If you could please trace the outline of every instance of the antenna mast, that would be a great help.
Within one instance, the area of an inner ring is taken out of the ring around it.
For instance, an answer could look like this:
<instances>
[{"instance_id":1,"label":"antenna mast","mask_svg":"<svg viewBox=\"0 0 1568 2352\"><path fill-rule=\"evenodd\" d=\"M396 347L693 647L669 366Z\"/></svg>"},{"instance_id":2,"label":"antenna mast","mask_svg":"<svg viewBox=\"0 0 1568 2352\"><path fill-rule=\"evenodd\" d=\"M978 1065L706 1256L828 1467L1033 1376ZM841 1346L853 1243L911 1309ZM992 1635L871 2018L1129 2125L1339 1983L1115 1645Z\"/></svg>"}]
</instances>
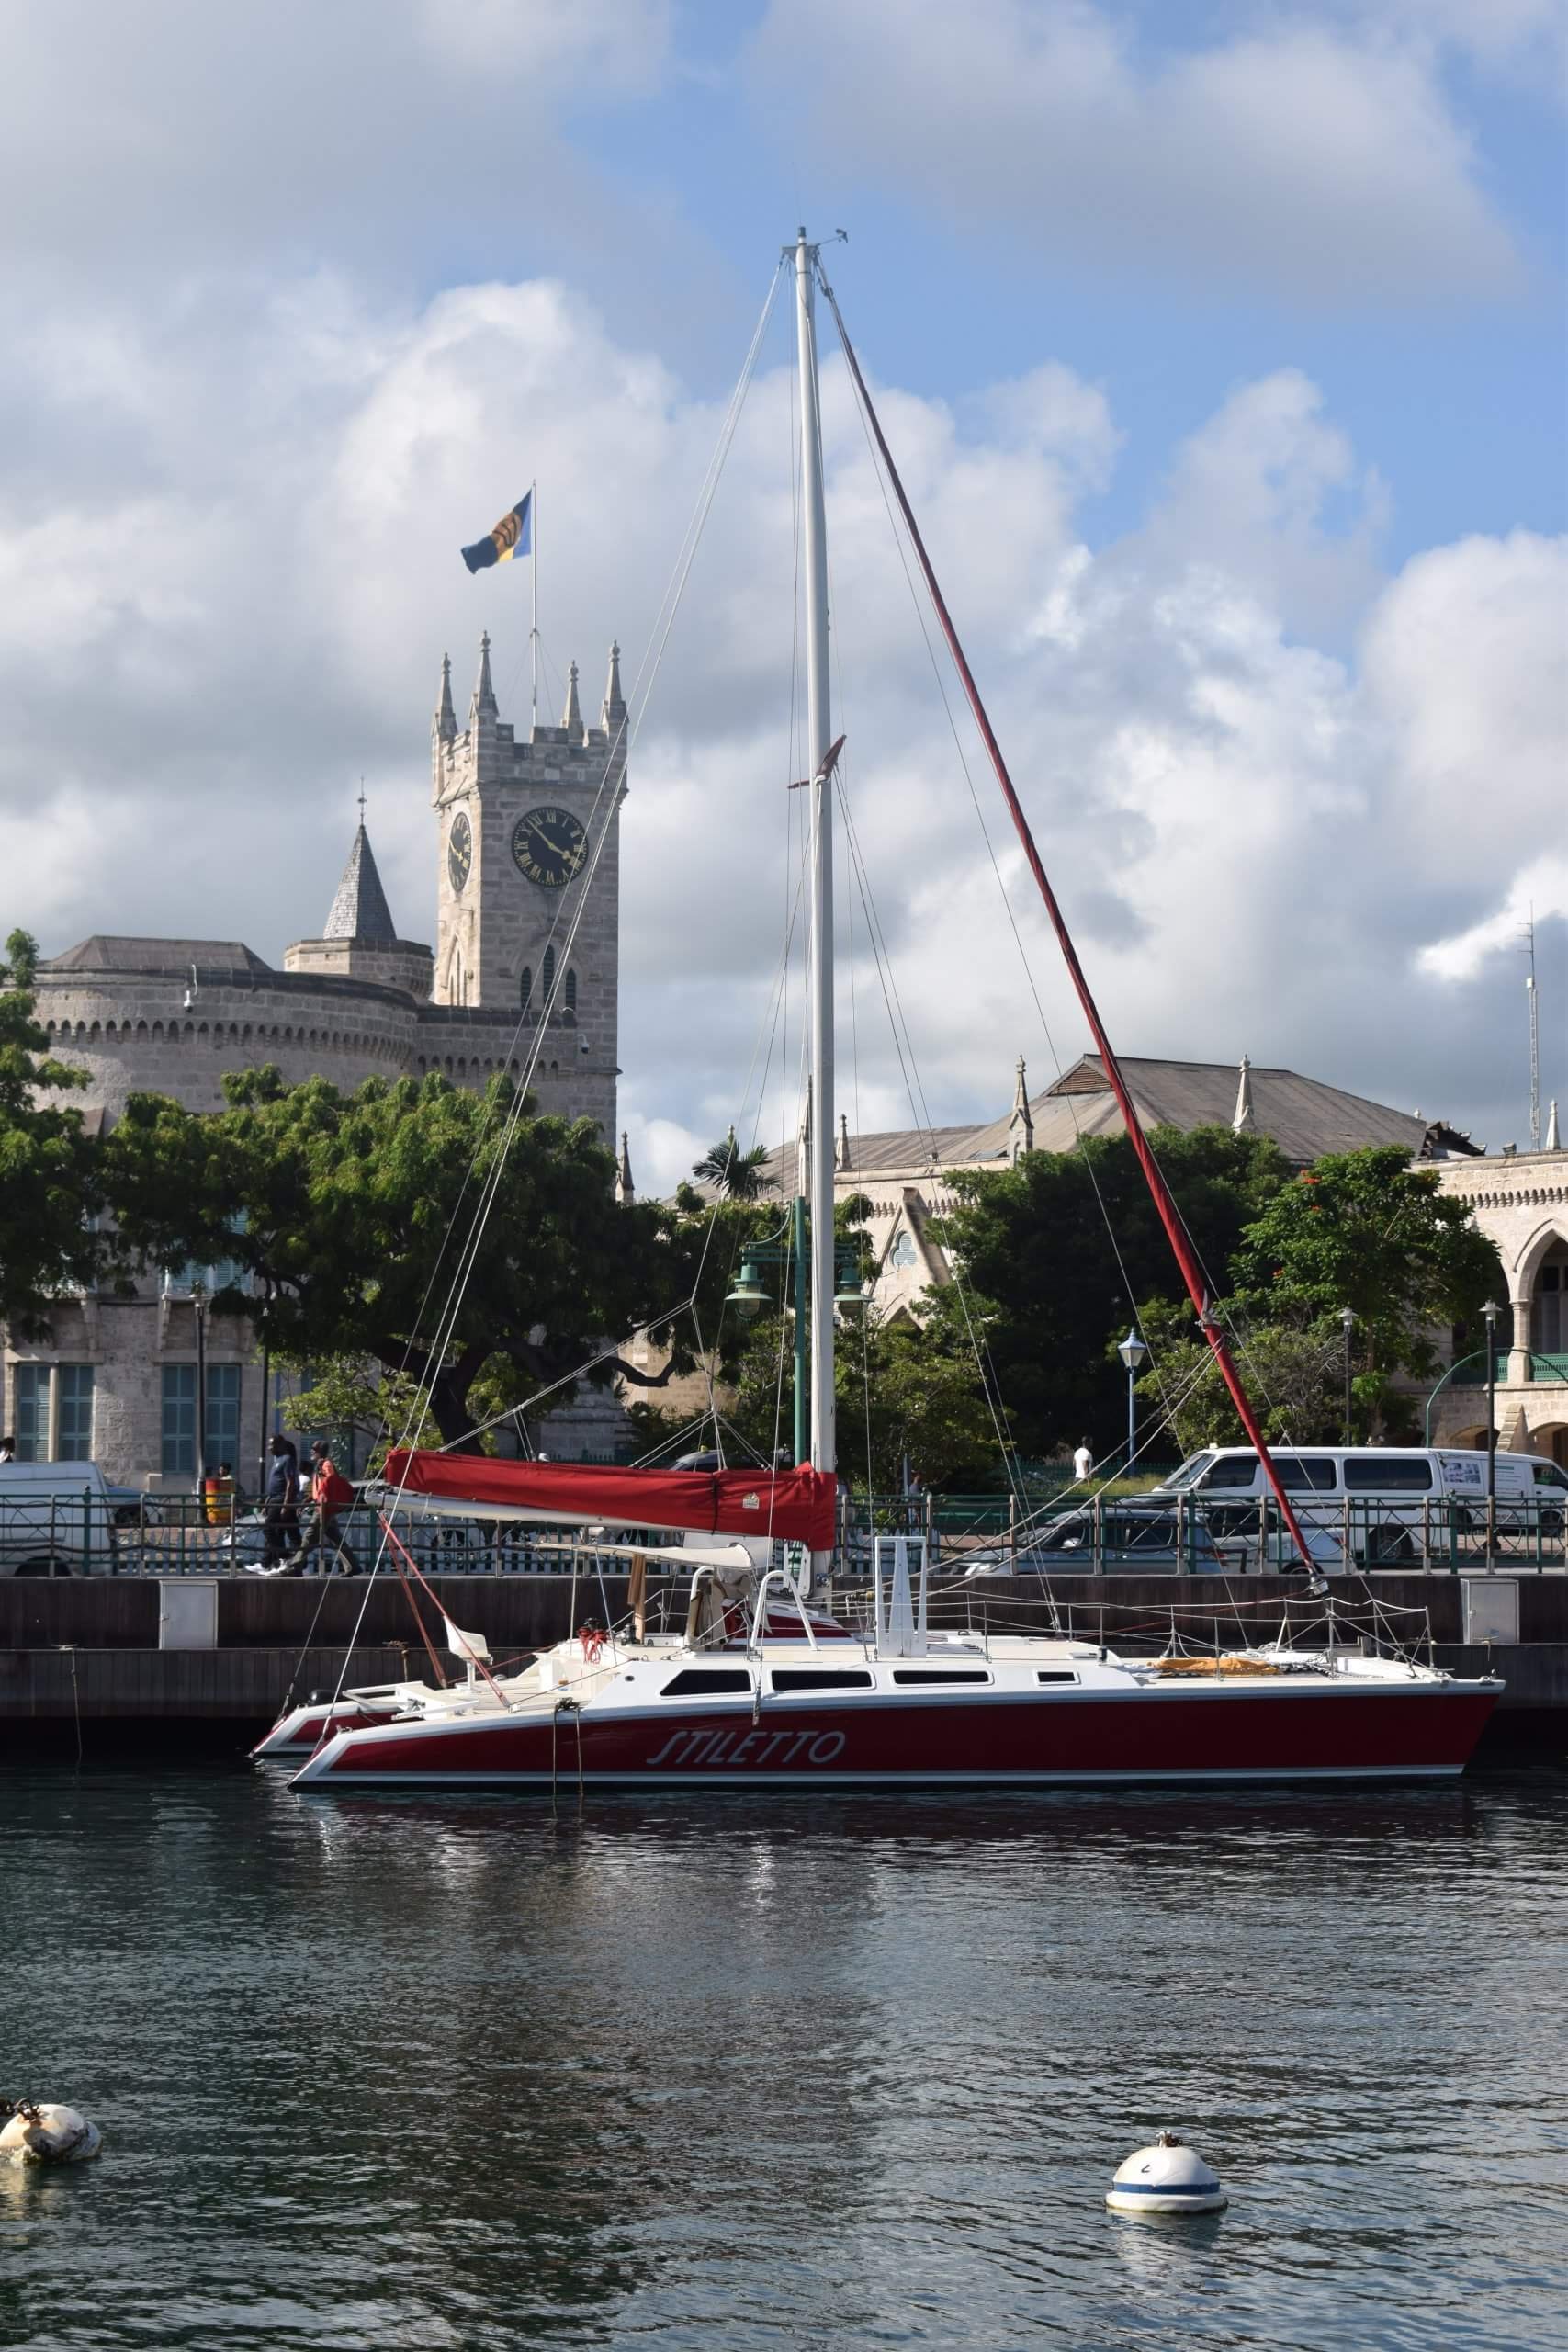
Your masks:
<instances>
[{"instance_id":1,"label":"antenna mast","mask_svg":"<svg viewBox=\"0 0 1568 2352\"><path fill-rule=\"evenodd\" d=\"M1531 1152L1540 1149L1540 1113L1539 1052L1539 1009L1535 954L1535 937L1532 903L1528 919L1526 953L1529 967L1526 984L1529 1010L1529 1134Z\"/></svg>"}]
</instances>

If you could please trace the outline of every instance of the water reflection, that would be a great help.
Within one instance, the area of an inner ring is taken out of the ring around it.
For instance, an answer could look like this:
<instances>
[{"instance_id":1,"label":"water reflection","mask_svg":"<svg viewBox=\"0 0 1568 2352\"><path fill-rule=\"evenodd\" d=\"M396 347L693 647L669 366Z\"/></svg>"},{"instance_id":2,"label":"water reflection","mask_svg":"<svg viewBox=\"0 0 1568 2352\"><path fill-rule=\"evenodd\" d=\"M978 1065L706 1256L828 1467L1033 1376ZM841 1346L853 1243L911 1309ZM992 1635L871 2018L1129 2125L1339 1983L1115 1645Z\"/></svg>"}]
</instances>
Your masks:
<instances>
[{"instance_id":1,"label":"water reflection","mask_svg":"<svg viewBox=\"0 0 1568 2352\"><path fill-rule=\"evenodd\" d=\"M109 2134L104 2161L39 2193L14 2176L0 2201L0 2341L89 2346L610 2343L736 2346L897 2340L992 2346L1041 2336L1091 2345L1551 2344L1568 2302L1568 2218L1550 2188L1568 2011L1558 1959L1568 1921L1564 1781L1549 1776L1416 1792L965 1797L592 1796L584 1806L494 1795L304 1797L274 1778L17 1773L0 1830L15 1959L6 2016L13 2092L33 2088L84 2103ZM1235 2202L1211 2223L1120 2221L1101 2202L1115 2164L1163 2124L1183 2131L1220 2169Z\"/></svg>"}]
</instances>

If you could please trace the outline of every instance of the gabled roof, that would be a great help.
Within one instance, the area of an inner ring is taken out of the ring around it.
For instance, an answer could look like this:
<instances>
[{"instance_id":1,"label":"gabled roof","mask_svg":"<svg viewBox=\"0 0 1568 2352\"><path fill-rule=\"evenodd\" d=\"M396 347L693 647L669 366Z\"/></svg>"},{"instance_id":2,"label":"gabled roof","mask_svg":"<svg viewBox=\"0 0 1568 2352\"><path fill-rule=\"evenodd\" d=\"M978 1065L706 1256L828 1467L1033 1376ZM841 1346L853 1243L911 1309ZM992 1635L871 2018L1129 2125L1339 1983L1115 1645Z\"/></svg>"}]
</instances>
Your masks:
<instances>
[{"instance_id":1,"label":"gabled roof","mask_svg":"<svg viewBox=\"0 0 1568 2352\"><path fill-rule=\"evenodd\" d=\"M323 938L345 940L367 945L389 946L396 944L397 934L364 824L361 820L322 934Z\"/></svg>"},{"instance_id":2,"label":"gabled roof","mask_svg":"<svg viewBox=\"0 0 1568 2352\"><path fill-rule=\"evenodd\" d=\"M1288 1069L1252 1065L1249 1073L1253 1131L1271 1136L1286 1158L1303 1166L1323 1156L1382 1144L1399 1145L1416 1156L1430 1150L1433 1135L1440 1131L1447 1149L1476 1149L1453 1130ZM1169 1125L1186 1130L1201 1125L1232 1125L1238 1087L1236 1064L1123 1057L1121 1065L1138 1112L1147 1125ZM1075 1098L1071 1106L1084 1114L1089 1096L1111 1132L1122 1126L1099 1055L1086 1055L1047 1091L1047 1099Z\"/></svg>"},{"instance_id":3,"label":"gabled roof","mask_svg":"<svg viewBox=\"0 0 1568 2352\"><path fill-rule=\"evenodd\" d=\"M1247 1071L1252 1114L1248 1132L1271 1136L1288 1160L1302 1167L1325 1155L1388 1143L1427 1159L1478 1154L1480 1148L1459 1131L1282 1069L1251 1066ZM1014 1155L1017 1132L1012 1111L985 1125L878 1132L850 1137L850 1165L837 1173L838 1189L889 1173L1009 1165ZM1238 1065L1124 1057L1121 1066L1145 1125L1233 1127L1237 1103ZM1035 1150L1060 1153L1073 1149L1080 1136L1122 1133L1122 1120L1098 1055L1082 1058L1030 1104ZM773 1150L765 1166L778 1195L795 1190L795 1147L794 1142Z\"/></svg>"},{"instance_id":4,"label":"gabled roof","mask_svg":"<svg viewBox=\"0 0 1568 2352\"><path fill-rule=\"evenodd\" d=\"M272 968L241 942L94 934L56 957L39 960L40 973L96 972L163 976L187 979L192 965L203 978L234 971L255 977L271 975Z\"/></svg>"}]
</instances>

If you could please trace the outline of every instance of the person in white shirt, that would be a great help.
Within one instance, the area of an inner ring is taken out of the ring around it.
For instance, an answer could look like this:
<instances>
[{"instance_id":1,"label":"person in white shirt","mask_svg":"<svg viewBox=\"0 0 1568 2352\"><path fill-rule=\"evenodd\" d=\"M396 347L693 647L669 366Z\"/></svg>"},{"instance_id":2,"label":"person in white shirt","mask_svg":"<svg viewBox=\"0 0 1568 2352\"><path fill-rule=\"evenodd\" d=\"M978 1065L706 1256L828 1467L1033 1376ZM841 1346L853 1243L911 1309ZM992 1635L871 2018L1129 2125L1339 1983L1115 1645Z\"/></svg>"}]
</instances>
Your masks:
<instances>
[{"instance_id":1,"label":"person in white shirt","mask_svg":"<svg viewBox=\"0 0 1568 2352\"><path fill-rule=\"evenodd\" d=\"M1089 1442L1086 1437L1075 1452L1073 1458L1075 1479L1082 1483L1089 1479L1093 1470L1093 1456Z\"/></svg>"}]
</instances>

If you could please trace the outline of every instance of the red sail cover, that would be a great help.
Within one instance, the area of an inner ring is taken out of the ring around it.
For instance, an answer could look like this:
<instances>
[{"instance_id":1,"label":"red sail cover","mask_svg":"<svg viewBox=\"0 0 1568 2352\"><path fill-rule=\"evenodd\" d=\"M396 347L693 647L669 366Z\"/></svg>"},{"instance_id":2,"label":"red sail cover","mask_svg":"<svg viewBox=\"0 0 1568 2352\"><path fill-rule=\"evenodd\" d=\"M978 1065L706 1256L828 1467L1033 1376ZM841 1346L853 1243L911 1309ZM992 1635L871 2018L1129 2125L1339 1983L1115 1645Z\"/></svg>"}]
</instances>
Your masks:
<instances>
[{"instance_id":1,"label":"red sail cover","mask_svg":"<svg viewBox=\"0 0 1568 2352\"><path fill-rule=\"evenodd\" d=\"M775 1471L666 1471L508 1460L490 1456L399 1449L388 1453L386 1483L411 1494L548 1513L560 1520L771 1537L799 1542L818 1553L833 1549L836 1478L808 1467Z\"/></svg>"}]
</instances>

